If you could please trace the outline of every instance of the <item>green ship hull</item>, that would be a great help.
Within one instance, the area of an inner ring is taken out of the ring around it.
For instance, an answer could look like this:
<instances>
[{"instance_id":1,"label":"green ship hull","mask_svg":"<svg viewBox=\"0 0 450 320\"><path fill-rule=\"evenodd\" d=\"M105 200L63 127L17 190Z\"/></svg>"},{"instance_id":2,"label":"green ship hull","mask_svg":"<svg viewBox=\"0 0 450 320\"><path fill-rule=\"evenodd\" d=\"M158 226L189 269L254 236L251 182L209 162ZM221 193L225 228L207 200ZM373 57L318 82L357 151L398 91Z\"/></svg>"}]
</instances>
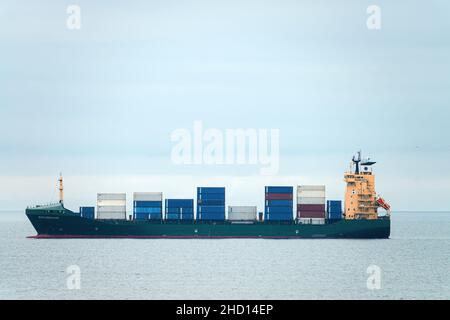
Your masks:
<instances>
[{"instance_id":1,"label":"green ship hull","mask_svg":"<svg viewBox=\"0 0 450 320\"><path fill-rule=\"evenodd\" d=\"M258 221L247 223L239 223L227 221L188 221L176 220L172 221L164 220L153 221L149 220L100 220L84 218L65 208L60 204L50 206L45 206L26 209L26 214L38 234L30 238L201 238L260 238L283 239L339 238L346 239L384 239L390 237L390 218L382 218L375 220L346 220L328 221L323 225L301 224L295 221L279 222L262 222Z\"/></svg>"}]
</instances>

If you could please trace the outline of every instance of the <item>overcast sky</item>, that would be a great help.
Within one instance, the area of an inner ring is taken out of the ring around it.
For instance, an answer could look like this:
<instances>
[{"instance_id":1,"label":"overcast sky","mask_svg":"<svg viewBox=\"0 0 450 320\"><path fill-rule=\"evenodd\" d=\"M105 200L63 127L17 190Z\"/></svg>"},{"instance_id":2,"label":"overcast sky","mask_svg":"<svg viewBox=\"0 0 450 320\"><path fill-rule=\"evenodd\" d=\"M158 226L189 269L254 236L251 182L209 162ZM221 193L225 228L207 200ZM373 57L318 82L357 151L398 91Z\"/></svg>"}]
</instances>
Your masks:
<instances>
[{"instance_id":1,"label":"overcast sky","mask_svg":"<svg viewBox=\"0 0 450 320\"><path fill-rule=\"evenodd\" d=\"M55 186L60 170L66 177L66 205L74 209L81 205L94 205L97 192L126 191L130 200L133 191L163 191L166 197L193 197L197 185L227 185L227 204L263 204L263 186L269 184L326 184L329 198L342 199L344 191L343 175L354 152L360 149L376 161L377 189L397 210L449 210L450 176L450 27L449 1L247 1L221 0L195 1L43 1L2 0L0 9L0 209L22 209L27 205L56 199ZM174 165L170 157L174 144L170 139L171 132L180 128L192 129L195 120L200 120L205 128L231 129L235 128L280 129L280 169L276 176L260 176L260 166ZM81 30L68 30L66 7L77 3L81 9ZM372 3L381 7L381 30L368 30L366 9Z\"/></svg>"}]
</instances>

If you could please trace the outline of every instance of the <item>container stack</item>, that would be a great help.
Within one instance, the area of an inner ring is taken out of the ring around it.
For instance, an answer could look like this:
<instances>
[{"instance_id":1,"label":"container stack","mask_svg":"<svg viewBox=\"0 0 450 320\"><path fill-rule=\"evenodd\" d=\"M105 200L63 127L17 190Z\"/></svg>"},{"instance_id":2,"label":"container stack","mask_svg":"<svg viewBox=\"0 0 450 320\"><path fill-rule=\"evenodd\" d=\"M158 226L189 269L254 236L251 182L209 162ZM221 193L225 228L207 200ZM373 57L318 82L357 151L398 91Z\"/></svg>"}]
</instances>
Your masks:
<instances>
[{"instance_id":1,"label":"container stack","mask_svg":"<svg viewBox=\"0 0 450 320\"><path fill-rule=\"evenodd\" d=\"M84 218L90 219L94 219L95 215L95 207L80 207L80 216Z\"/></svg>"},{"instance_id":2,"label":"container stack","mask_svg":"<svg viewBox=\"0 0 450 320\"><path fill-rule=\"evenodd\" d=\"M328 200L327 203L327 218L330 220L338 220L342 219L342 201L336 200Z\"/></svg>"},{"instance_id":3,"label":"container stack","mask_svg":"<svg viewBox=\"0 0 450 320\"><path fill-rule=\"evenodd\" d=\"M287 186L265 186L265 213L264 220L271 221L285 221L292 220L293 216L293 187Z\"/></svg>"},{"instance_id":4,"label":"container stack","mask_svg":"<svg viewBox=\"0 0 450 320\"><path fill-rule=\"evenodd\" d=\"M225 220L225 187L197 187L197 220Z\"/></svg>"},{"instance_id":5,"label":"container stack","mask_svg":"<svg viewBox=\"0 0 450 320\"><path fill-rule=\"evenodd\" d=\"M304 185L297 187L297 218L303 223L322 224L325 220L325 186L321 185Z\"/></svg>"},{"instance_id":6,"label":"container stack","mask_svg":"<svg viewBox=\"0 0 450 320\"><path fill-rule=\"evenodd\" d=\"M145 220L147 219L158 220L162 219L162 204L163 194L160 192L135 192L133 195L133 212L135 220Z\"/></svg>"},{"instance_id":7,"label":"container stack","mask_svg":"<svg viewBox=\"0 0 450 320\"><path fill-rule=\"evenodd\" d=\"M165 218L169 220L194 220L194 199L165 199Z\"/></svg>"},{"instance_id":8,"label":"container stack","mask_svg":"<svg viewBox=\"0 0 450 320\"><path fill-rule=\"evenodd\" d=\"M98 193L97 196L97 219L126 219L126 193Z\"/></svg>"},{"instance_id":9,"label":"container stack","mask_svg":"<svg viewBox=\"0 0 450 320\"><path fill-rule=\"evenodd\" d=\"M253 221L257 220L257 207L255 206L229 206L228 209L228 220L233 221Z\"/></svg>"}]
</instances>

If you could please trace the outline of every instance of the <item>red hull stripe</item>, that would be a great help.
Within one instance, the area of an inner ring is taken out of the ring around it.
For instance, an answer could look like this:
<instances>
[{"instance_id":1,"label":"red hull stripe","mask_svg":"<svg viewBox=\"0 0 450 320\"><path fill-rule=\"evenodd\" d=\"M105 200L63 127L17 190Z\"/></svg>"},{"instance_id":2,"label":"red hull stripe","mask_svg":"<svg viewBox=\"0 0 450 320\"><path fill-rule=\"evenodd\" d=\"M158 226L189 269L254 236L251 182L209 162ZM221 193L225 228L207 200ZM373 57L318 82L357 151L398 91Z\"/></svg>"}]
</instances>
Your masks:
<instances>
[{"instance_id":1,"label":"red hull stripe","mask_svg":"<svg viewBox=\"0 0 450 320\"><path fill-rule=\"evenodd\" d=\"M300 236L163 236L125 236L115 236L101 235L97 236L93 235L36 235L34 236L29 236L26 238L35 239L109 239L113 238L118 239L258 239L263 238L272 239L276 239L303 238Z\"/></svg>"}]
</instances>

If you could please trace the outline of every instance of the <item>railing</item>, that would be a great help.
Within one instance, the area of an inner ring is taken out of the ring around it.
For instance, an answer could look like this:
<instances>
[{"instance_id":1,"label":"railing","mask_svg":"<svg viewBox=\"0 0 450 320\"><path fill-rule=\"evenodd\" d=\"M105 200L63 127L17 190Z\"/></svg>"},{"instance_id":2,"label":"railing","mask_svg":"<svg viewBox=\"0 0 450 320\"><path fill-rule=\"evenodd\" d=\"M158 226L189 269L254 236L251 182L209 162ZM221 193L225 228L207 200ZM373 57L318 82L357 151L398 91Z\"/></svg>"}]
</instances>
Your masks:
<instances>
[{"instance_id":1,"label":"railing","mask_svg":"<svg viewBox=\"0 0 450 320\"><path fill-rule=\"evenodd\" d=\"M53 206L61 204L58 202L54 202L56 203L38 204L40 205L27 206L26 210L27 209L36 209L40 208Z\"/></svg>"}]
</instances>

